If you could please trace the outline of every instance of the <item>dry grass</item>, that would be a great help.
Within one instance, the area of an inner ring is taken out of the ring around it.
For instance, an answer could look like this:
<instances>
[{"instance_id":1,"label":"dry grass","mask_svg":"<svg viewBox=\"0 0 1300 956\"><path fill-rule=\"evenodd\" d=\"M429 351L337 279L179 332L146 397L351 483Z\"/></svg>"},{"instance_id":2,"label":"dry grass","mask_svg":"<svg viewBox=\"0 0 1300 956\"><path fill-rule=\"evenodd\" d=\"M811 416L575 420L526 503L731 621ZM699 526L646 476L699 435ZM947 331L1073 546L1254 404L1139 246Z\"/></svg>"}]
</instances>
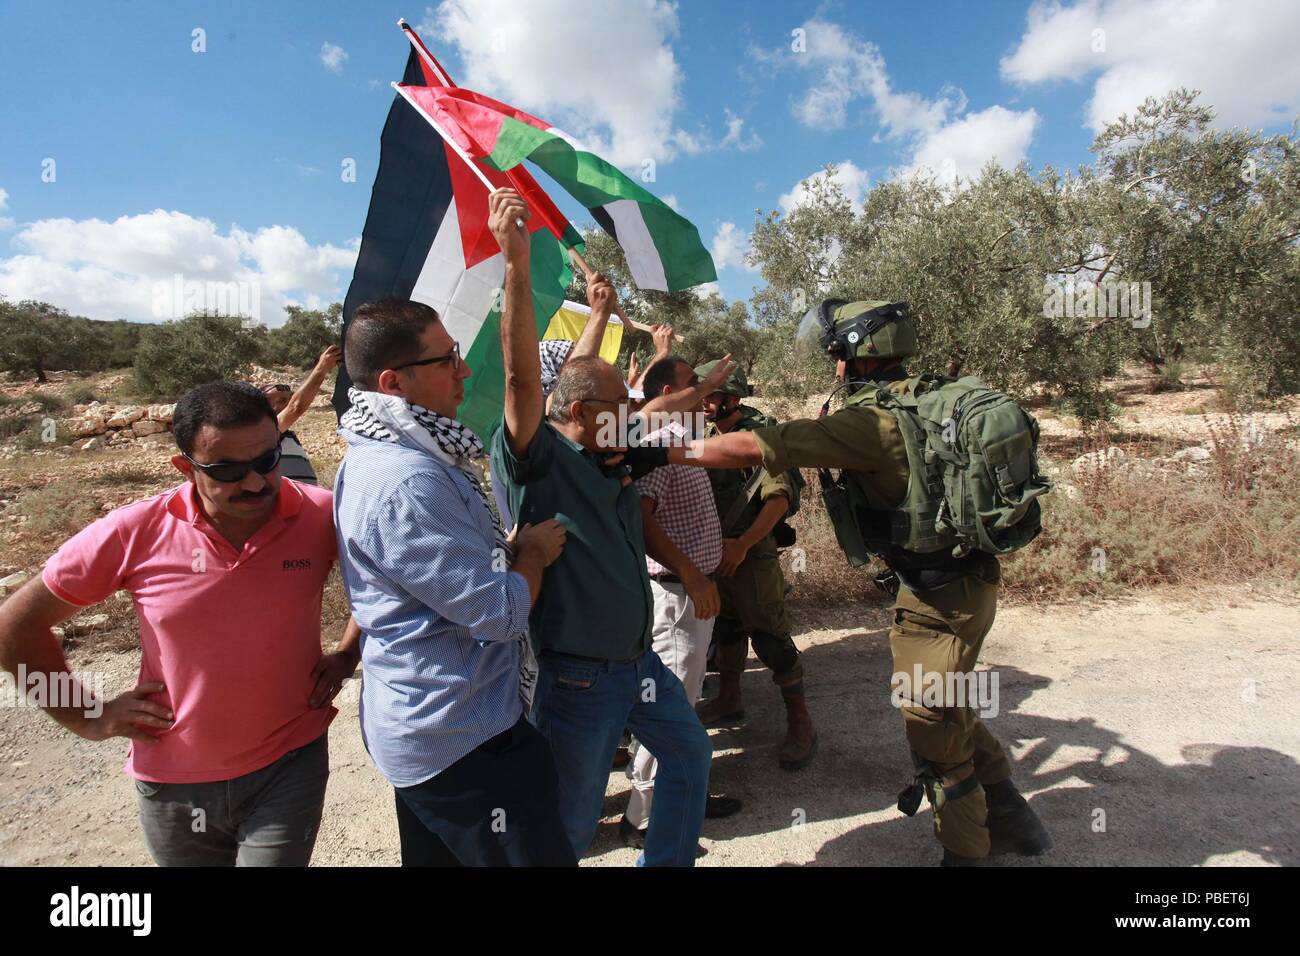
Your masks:
<instances>
[{"instance_id":1,"label":"dry grass","mask_svg":"<svg viewBox=\"0 0 1300 956\"><path fill-rule=\"evenodd\" d=\"M1207 423L1214 440L1210 459L1191 470L1181 463L1151 464L1151 444L1145 440L1116 441L1104 433L1090 435L1079 450L1086 452L1118 447L1125 452L1124 464L1075 473L1063 469L1054 492L1044 500L1043 533L1031 545L1003 560L1004 592L1014 602L1051 602L1093 597L1113 597L1155 587L1256 582L1293 588L1300 583L1300 430L1291 418L1285 430L1262 432L1251 418L1231 413ZM806 490L801 511L792 522L798 531L807 571L790 577L796 584L795 598L822 601L860 596L879 597L866 569L850 569L838 548L814 481Z\"/></svg>"}]
</instances>

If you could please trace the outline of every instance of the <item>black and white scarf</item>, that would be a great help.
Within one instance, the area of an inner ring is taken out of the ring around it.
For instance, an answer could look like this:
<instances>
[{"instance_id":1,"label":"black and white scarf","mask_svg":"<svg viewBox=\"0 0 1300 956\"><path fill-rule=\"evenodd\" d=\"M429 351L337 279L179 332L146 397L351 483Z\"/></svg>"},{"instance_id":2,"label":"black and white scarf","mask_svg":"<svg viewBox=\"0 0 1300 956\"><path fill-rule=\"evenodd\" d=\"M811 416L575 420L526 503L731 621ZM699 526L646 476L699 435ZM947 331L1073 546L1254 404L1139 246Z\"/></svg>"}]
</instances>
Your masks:
<instances>
[{"instance_id":1,"label":"black and white scarf","mask_svg":"<svg viewBox=\"0 0 1300 956\"><path fill-rule=\"evenodd\" d=\"M462 423L410 402L400 396L364 391L354 387L349 389L348 396L351 406L340 419L340 428L360 436L403 445L420 450L446 465L464 471L493 523L495 548L509 560L513 554L500 518L489 502L483 486L483 472L477 461L485 456L484 446L478 435ZM537 663L527 636L521 639L519 689L525 713L529 711L536 685Z\"/></svg>"},{"instance_id":2,"label":"black and white scarf","mask_svg":"<svg viewBox=\"0 0 1300 956\"><path fill-rule=\"evenodd\" d=\"M558 382L560 372L574 346L575 342L565 339L553 339L539 341L539 357L541 368L541 379L544 396L549 396Z\"/></svg>"}]
</instances>

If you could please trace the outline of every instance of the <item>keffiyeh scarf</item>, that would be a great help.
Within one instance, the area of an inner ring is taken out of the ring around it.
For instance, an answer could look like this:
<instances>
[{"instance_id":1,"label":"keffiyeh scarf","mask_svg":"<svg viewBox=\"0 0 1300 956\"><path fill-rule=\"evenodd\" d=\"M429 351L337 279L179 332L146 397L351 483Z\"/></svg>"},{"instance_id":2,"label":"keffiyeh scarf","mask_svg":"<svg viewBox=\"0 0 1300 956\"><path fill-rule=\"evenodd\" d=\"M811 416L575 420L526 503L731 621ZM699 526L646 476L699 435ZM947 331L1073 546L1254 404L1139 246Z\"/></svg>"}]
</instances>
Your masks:
<instances>
[{"instance_id":1,"label":"keffiyeh scarf","mask_svg":"<svg viewBox=\"0 0 1300 956\"><path fill-rule=\"evenodd\" d=\"M403 445L421 450L446 465L464 471L493 523L495 547L508 557L514 556L499 516L489 503L482 481L483 473L476 461L486 455L483 443L476 433L461 423L394 395L349 388L348 396L351 407L340 419L340 428L360 436ZM520 639L519 693L526 714L530 709L537 678L537 663L526 635Z\"/></svg>"},{"instance_id":2,"label":"keffiyeh scarf","mask_svg":"<svg viewBox=\"0 0 1300 956\"><path fill-rule=\"evenodd\" d=\"M549 396L557 384L561 369L574 346L575 342L565 339L539 340L539 356L541 367L541 379L544 396Z\"/></svg>"}]
</instances>

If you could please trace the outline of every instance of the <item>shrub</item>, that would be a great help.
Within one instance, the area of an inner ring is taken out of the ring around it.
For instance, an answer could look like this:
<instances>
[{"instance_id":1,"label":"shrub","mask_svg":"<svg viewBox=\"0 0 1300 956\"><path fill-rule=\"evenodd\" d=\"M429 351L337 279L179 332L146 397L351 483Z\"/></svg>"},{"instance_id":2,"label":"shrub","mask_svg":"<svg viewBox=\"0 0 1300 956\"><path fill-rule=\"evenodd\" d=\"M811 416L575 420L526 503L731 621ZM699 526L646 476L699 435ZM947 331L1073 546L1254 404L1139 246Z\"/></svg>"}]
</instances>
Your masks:
<instances>
[{"instance_id":1,"label":"shrub","mask_svg":"<svg viewBox=\"0 0 1300 956\"><path fill-rule=\"evenodd\" d=\"M238 317L196 314L183 319L150 327L141 335L134 366L138 385L148 396L174 400L189 389L207 382L240 377L259 356L259 338L255 330L244 328Z\"/></svg>"},{"instance_id":2,"label":"shrub","mask_svg":"<svg viewBox=\"0 0 1300 956\"><path fill-rule=\"evenodd\" d=\"M1026 548L1002 559L1004 595L1018 601L1063 601L1085 597L1115 597L1159 585L1190 585L1261 580L1293 583L1300 580L1300 459L1296 422L1279 432L1261 432L1252 419L1232 414L1211 425L1211 458L1190 468L1181 462L1159 464L1139 457L1153 450L1136 442L1118 445L1127 452L1120 463L1080 474L1064 473L1043 503L1043 533ZM794 599L835 600L879 596L870 583L875 569L851 569L837 546L813 473L804 472L810 483L804 490L800 512L791 522L798 532L806 572L786 575L796 584ZM1099 432L1083 450L1103 451L1113 443Z\"/></svg>"}]
</instances>

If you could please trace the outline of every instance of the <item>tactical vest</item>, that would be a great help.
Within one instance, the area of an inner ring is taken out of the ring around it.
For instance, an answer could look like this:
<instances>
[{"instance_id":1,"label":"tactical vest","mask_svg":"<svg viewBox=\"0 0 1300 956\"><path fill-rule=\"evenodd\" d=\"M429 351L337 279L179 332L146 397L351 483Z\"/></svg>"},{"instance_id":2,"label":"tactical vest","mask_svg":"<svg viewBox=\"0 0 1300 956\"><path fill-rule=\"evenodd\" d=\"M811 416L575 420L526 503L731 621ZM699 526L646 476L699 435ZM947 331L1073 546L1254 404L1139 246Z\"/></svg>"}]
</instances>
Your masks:
<instances>
[{"instance_id":1,"label":"tactical vest","mask_svg":"<svg viewBox=\"0 0 1300 956\"><path fill-rule=\"evenodd\" d=\"M744 494L746 485L756 469L707 469L713 489L716 505L720 519L727 515L738 496ZM749 406L741 405L741 416L730 431L752 431L777 425L777 420ZM756 494L743 511L731 529L722 528L724 536L737 537L753 524L762 508L762 503ZM787 473L792 477L793 495L782 523L798 512L800 493L805 482L796 468ZM706 432L706 436L721 434L712 423Z\"/></svg>"},{"instance_id":2,"label":"tactical vest","mask_svg":"<svg viewBox=\"0 0 1300 956\"><path fill-rule=\"evenodd\" d=\"M903 438L909 469L907 492L898 507L886 509L873 506L849 472L834 480L827 470L820 473L827 507L839 542L851 565L864 565L874 553L907 580L907 572L942 570L958 571L980 553L997 556L1021 548L1041 532L1040 497L1050 491L1050 482L1038 472L1036 453L1039 431L1036 420L1005 394L989 388L972 376L957 380L925 374L881 385L865 385L847 400L846 407L873 405L891 412Z\"/></svg>"}]
</instances>

